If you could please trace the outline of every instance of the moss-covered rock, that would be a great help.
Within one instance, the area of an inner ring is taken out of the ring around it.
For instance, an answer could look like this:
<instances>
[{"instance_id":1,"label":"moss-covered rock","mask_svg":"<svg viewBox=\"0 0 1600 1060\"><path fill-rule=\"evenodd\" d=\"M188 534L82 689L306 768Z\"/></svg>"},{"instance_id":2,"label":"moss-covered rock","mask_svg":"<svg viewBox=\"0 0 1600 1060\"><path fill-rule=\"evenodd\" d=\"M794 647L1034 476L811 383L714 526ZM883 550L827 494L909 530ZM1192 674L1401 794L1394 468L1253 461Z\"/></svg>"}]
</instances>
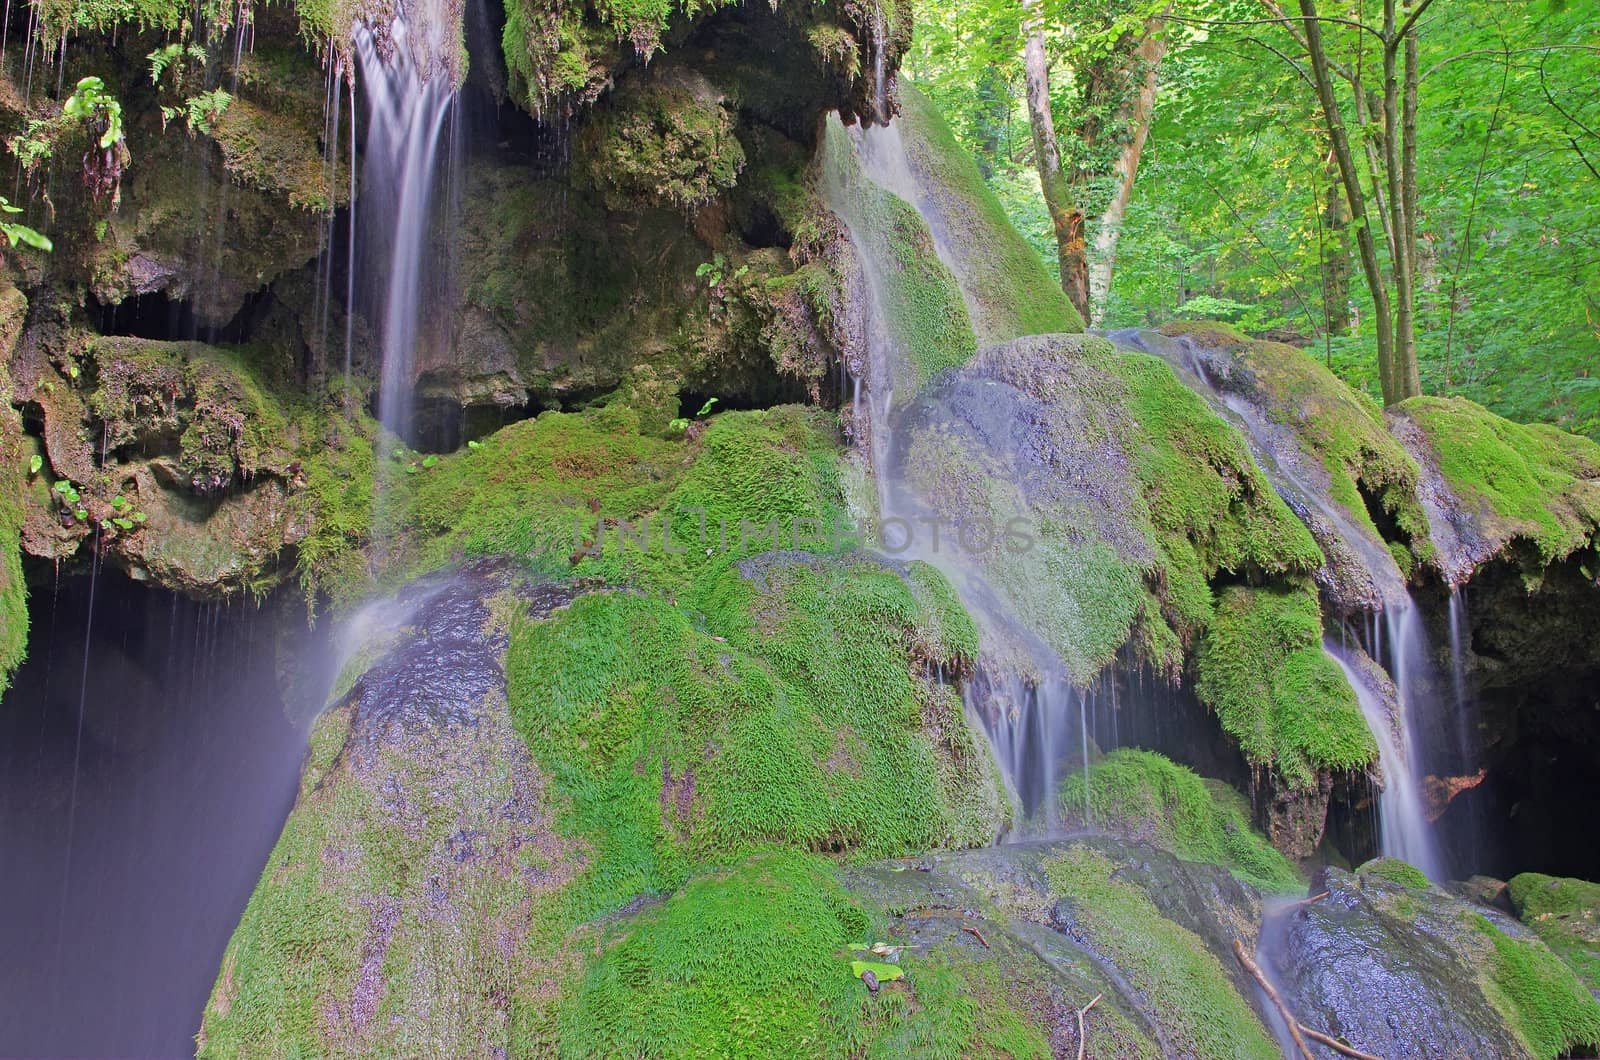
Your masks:
<instances>
[{"instance_id":1,"label":"moss-covered rock","mask_svg":"<svg viewBox=\"0 0 1600 1060\"><path fill-rule=\"evenodd\" d=\"M1085 324L1035 251L1013 227L1003 207L983 179L973 158L962 148L933 104L912 86L901 85L901 113L892 130L867 132L867 138L898 136L904 151L915 189L895 189L912 201L931 227L935 241L960 250L952 259L979 345L989 345L1028 335L1083 331Z\"/></svg>"},{"instance_id":2,"label":"moss-covered rock","mask_svg":"<svg viewBox=\"0 0 1600 1060\"><path fill-rule=\"evenodd\" d=\"M1426 875L1418 869L1401 859L1393 857L1379 857L1365 863L1356 870L1358 876L1375 876L1402 887L1417 889L1429 889L1432 885Z\"/></svg>"},{"instance_id":3,"label":"moss-covered rock","mask_svg":"<svg viewBox=\"0 0 1600 1060\"><path fill-rule=\"evenodd\" d=\"M1158 754L1125 747L1111 752L1063 780L1059 797L1064 818L1107 831L1136 843L1150 843L1187 860L1223 866L1260 889L1285 893L1303 891L1304 880L1289 861L1253 829L1249 803L1244 796L1219 781L1208 780Z\"/></svg>"},{"instance_id":4,"label":"moss-covered rock","mask_svg":"<svg viewBox=\"0 0 1600 1060\"><path fill-rule=\"evenodd\" d=\"M975 558L989 584L1007 597L1009 609L1061 657L1075 681L1086 684L1131 640L1142 661L1175 678L1214 609L1211 581L1222 573L1273 580L1308 573L1322 564L1316 545L1255 467L1241 438L1153 356L1118 353L1102 338L1053 336L1018 340L982 351L969 367L944 379L895 426L903 441L903 463L893 469L931 513L950 523L1014 529L1016 539L990 538Z\"/></svg>"},{"instance_id":5,"label":"moss-covered rock","mask_svg":"<svg viewBox=\"0 0 1600 1060\"><path fill-rule=\"evenodd\" d=\"M32 466L38 450L23 433L21 418L11 406L12 387L8 366L20 336L28 301L7 279L0 279L0 695L9 687L11 675L26 656L29 624L26 586L21 563L21 538L25 515L25 498L32 479L38 477Z\"/></svg>"},{"instance_id":6,"label":"moss-covered rock","mask_svg":"<svg viewBox=\"0 0 1600 1060\"><path fill-rule=\"evenodd\" d=\"M814 1053L843 1056L828 1041L857 1042L877 1017L849 970L849 948L867 922L839 894L824 856L885 856L990 842L1010 813L991 760L944 675L962 672L976 652L976 632L941 575L925 565L884 566L820 529L840 509L837 442L824 415L796 408L721 415L686 439L640 435L637 415L620 404L579 414L547 414L400 477L383 523L395 571L436 566L465 551L579 577L532 589L495 566L431 575L399 594L408 616L350 668L348 697L318 724L301 798L229 952L206 1018L204 1056L244 1055L289 1044L315 1054L401 1055L415 1035L447 1033L457 1053L469 1038L520 1053L584 1055L655 1041L666 1055L687 1055L706 1041L761 1041L827 1014ZM746 975L737 955L750 945L797 975L784 989ZM440 1001L442 967L492 988ZM717 967L686 990L678 973L711 954ZM961 979L930 971L929 997L959 993ZM425 916L442 870L451 917ZM639 968L653 970L654 991L639 992ZM496 630L510 625L502 664Z\"/></svg>"},{"instance_id":7,"label":"moss-covered rock","mask_svg":"<svg viewBox=\"0 0 1600 1060\"><path fill-rule=\"evenodd\" d=\"M319 401L288 395L266 384L250 361L250 352L126 337L97 337L67 330L52 347L34 350L27 362L28 382L17 398L40 410L44 425L43 467L29 496L22 540L28 551L43 558L64 559L90 540L133 575L202 596L268 589L297 571L310 593L329 586L335 569L352 572L369 535L375 429L363 416L349 416L331 396Z\"/></svg>"},{"instance_id":8,"label":"moss-covered rock","mask_svg":"<svg viewBox=\"0 0 1600 1060\"><path fill-rule=\"evenodd\" d=\"M1267 945L1278 971L1279 986L1292 1010L1309 1026L1328 1029L1360 1050L1377 1055L1458 1055L1551 1058L1591 1047L1600 1031L1600 1005L1546 944L1509 917L1459 900L1385 859L1355 875L1330 868L1313 884L1329 896L1297 907L1273 928Z\"/></svg>"},{"instance_id":9,"label":"moss-covered rock","mask_svg":"<svg viewBox=\"0 0 1600 1060\"><path fill-rule=\"evenodd\" d=\"M609 207L625 209L638 203L693 211L736 183L745 163L745 151L734 133L735 119L733 103L699 73L679 66L658 72L650 80L630 79L583 125L581 153L589 180L601 189Z\"/></svg>"},{"instance_id":10,"label":"moss-covered rock","mask_svg":"<svg viewBox=\"0 0 1600 1060\"><path fill-rule=\"evenodd\" d=\"M1372 611L1396 604L1413 563L1412 548L1421 560L1432 555L1427 518L1417 494L1419 474L1416 462L1387 430L1383 412L1369 396L1351 388L1306 352L1277 342L1250 340L1226 325L1207 322L1178 322L1161 328L1161 335L1176 342L1171 348L1157 342L1170 361L1202 372L1204 384L1226 399L1228 412L1239 417L1255 442L1274 484L1288 495L1327 557L1328 566L1317 575L1324 593L1341 613ZM1382 530L1374 521L1374 512L1384 522Z\"/></svg>"},{"instance_id":11,"label":"moss-covered rock","mask_svg":"<svg viewBox=\"0 0 1600 1060\"><path fill-rule=\"evenodd\" d=\"M1310 588L1259 589L1237 586L1224 589L1196 657L1196 690L1202 701L1216 711L1223 728L1237 738L1248 762L1259 768L1272 770L1294 787L1309 788L1320 772L1354 770L1375 761L1378 747L1362 716L1356 696L1336 662L1323 650L1321 624L1316 595Z\"/></svg>"},{"instance_id":12,"label":"moss-covered rock","mask_svg":"<svg viewBox=\"0 0 1600 1060\"><path fill-rule=\"evenodd\" d=\"M1600 885L1577 879L1553 877L1537 873L1524 873L1512 878L1507 885L1509 897L1519 916L1551 949L1570 965L1592 992L1600 992Z\"/></svg>"},{"instance_id":13,"label":"moss-covered rock","mask_svg":"<svg viewBox=\"0 0 1600 1060\"><path fill-rule=\"evenodd\" d=\"M1450 584L1462 584L1485 562L1525 545L1533 571L1594 545L1600 532L1600 443L1543 424L1523 425L1506 420L1465 399L1418 397L1389 411L1392 430L1412 451L1424 470L1423 493L1438 554L1432 561Z\"/></svg>"},{"instance_id":14,"label":"moss-covered rock","mask_svg":"<svg viewBox=\"0 0 1600 1060\"><path fill-rule=\"evenodd\" d=\"M1045 1032L1053 1056L1075 1055L1080 1044L1075 1012L1097 996L1101 999L1085 1017L1087 1055L1124 1058L1176 1055L1211 1058L1278 1055L1253 1005L1254 992L1232 955L1234 939L1252 948L1261 907L1254 893L1218 868L1179 861L1163 851L1102 838L1040 844L1011 845L848 871L844 879L866 908L888 915L883 940L900 949L913 994L919 996L931 962L955 964L975 986L980 1000L994 1006L993 1023L1015 1019ZM909 1055L974 1055L971 1051L946 1053L910 1048ZM969 1017L955 1008L950 1021L960 1028ZM1029 1055L1016 1049L991 1047L997 1055Z\"/></svg>"}]
</instances>

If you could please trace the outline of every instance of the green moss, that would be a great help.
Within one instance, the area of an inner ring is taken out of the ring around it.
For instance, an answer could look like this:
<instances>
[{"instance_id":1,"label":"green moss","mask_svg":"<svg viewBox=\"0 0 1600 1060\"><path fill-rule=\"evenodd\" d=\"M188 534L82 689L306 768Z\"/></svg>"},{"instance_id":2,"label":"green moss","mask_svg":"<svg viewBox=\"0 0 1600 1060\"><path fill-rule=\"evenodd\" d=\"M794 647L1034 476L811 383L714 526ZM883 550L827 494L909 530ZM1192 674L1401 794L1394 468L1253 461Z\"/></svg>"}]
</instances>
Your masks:
<instances>
[{"instance_id":1,"label":"green moss","mask_svg":"<svg viewBox=\"0 0 1600 1060\"><path fill-rule=\"evenodd\" d=\"M339 408L325 406L321 409L301 409L294 419L292 429L302 456L304 487L293 494L291 502L309 529L296 548L296 573L309 605L325 595L339 605L351 603L371 588L367 551L372 535L375 488L374 454L380 433L376 423L360 411L348 419Z\"/></svg>"},{"instance_id":2,"label":"green moss","mask_svg":"<svg viewBox=\"0 0 1600 1060\"><path fill-rule=\"evenodd\" d=\"M21 559L21 533L25 515L25 495L29 488L28 462L36 450L24 438L20 417L9 407L12 391L8 368L0 363L0 695L9 687L11 676L26 656L29 626L26 585ZM0 314L21 309L21 294L8 284L0 295Z\"/></svg>"},{"instance_id":3,"label":"green moss","mask_svg":"<svg viewBox=\"0 0 1600 1060\"><path fill-rule=\"evenodd\" d=\"M675 605L659 597L619 592L587 596L550 620L517 629L507 660L513 716L541 765L552 774L570 807L567 826L590 842L594 858L573 898L581 918L619 906L636 894L669 891L681 882L691 862L739 855L769 843L878 856L988 841L999 821L999 804L986 754L963 723L956 698L915 675L910 665L930 620L903 579L862 560L808 560L799 556L759 562L746 578L732 565L707 575Z\"/></svg>"},{"instance_id":4,"label":"green moss","mask_svg":"<svg viewBox=\"0 0 1600 1060\"><path fill-rule=\"evenodd\" d=\"M1406 888L1419 889L1431 888L1431 884L1426 875L1408 863L1398 858L1390 857L1381 857L1370 860L1359 867L1357 871L1359 875L1377 877Z\"/></svg>"},{"instance_id":5,"label":"green moss","mask_svg":"<svg viewBox=\"0 0 1600 1060\"><path fill-rule=\"evenodd\" d=\"M906 976L874 996L850 973L851 946L871 936L869 915L849 901L825 860L790 852L758 855L732 868L699 875L673 896L607 930L601 954L590 966L559 1015L559 1056L746 1057L859 1057L878 1060L909 1056L939 1060L982 1057L1046 1060L1051 1054L1044 1034L1015 1008L995 965L949 947L900 961Z\"/></svg>"},{"instance_id":6,"label":"green moss","mask_svg":"<svg viewBox=\"0 0 1600 1060\"><path fill-rule=\"evenodd\" d=\"M1576 1047L1593 1047L1600 1042L1600 1004L1568 966L1539 942L1511 938L1482 916L1473 915L1473 925L1487 937L1493 948L1486 968L1479 972L1485 993L1536 1060L1547 1060L1567 1054Z\"/></svg>"},{"instance_id":7,"label":"green moss","mask_svg":"<svg viewBox=\"0 0 1600 1060\"><path fill-rule=\"evenodd\" d=\"M939 259L926 223L914 207L863 176L848 134L836 118L830 117L825 126L821 177L827 200L841 210L852 237L859 241L859 252L885 266L878 277L877 305L905 356L894 360L896 395L914 396L934 375L967 362L978 347L958 280Z\"/></svg>"},{"instance_id":8,"label":"green moss","mask_svg":"<svg viewBox=\"0 0 1600 1060\"><path fill-rule=\"evenodd\" d=\"M945 239L962 249L962 273L959 278L980 346L1005 341L1024 335L1084 331L1084 323L1059 284L1026 241L1016 231L970 155L962 148L940 114L924 95L902 80L899 93L902 109L896 125L927 202L921 208L936 211L943 224Z\"/></svg>"},{"instance_id":9,"label":"green moss","mask_svg":"<svg viewBox=\"0 0 1600 1060\"><path fill-rule=\"evenodd\" d=\"M729 871L701 876L663 903L621 923L559 1016L560 1057L649 1056L665 1059L705 1056L837 1056L868 993L850 974L847 946L866 931L867 917L847 899L824 861L792 852L760 856Z\"/></svg>"},{"instance_id":10,"label":"green moss","mask_svg":"<svg viewBox=\"0 0 1600 1060\"><path fill-rule=\"evenodd\" d=\"M1425 436L1439 472L1469 515L1480 522L1485 539L1526 538L1536 549L1544 564L1567 556L1594 541L1600 522L1600 443L1543 424L1523 425L1506 420L1463 398L1418 397L1398 405L1398 413L1417 425Z\"/></svg>"},{"instance_id":11,"label":"green moss","mask_svg":"<svg viewBox=\"0 0 1600 1060\"><path fill-rule=\"evenodd\" d=\"M1355 769L1377 758L1376 743L1361 714L1356 697L1336 663L1322 650L1319 605L1314 588L1260 589L1236 586L1223 591L1196 658L1196 692L1216 712L1224 729L1238 741L1247 761L1259 768L1273 768L1291 787L1310 788L1319 772Z\"/></svg>"},{"instance_id":12,"label":"green moss","mask_svg":"<svg viewBox=\"0 0 1600 1060\"><path fill-rule=\"evenodd\" d=\"M1524 873L1512 878L1508 884L1509 895L1521 919L1531 927L1548 946L1572 967L1591 991L1600 990L1600 884L1569 878L1558 878L1536 873Z\"/></svg>"},{"instance_id":13,"label":"green moss","mask_svg":"<svg viewBox=\"0 0 1600 1060\"><path fill-rule=\"evenodd\" d=\"M311 131L300 121L242 98L234 98L212 129L228 172L238 179L270 193L281 194L295 207L326 213L349 202L348 182L330 178L329 168Z\"/></svg>"},{"instance_id":14,"label":"green moss","mask_svg":"<svg viewBox=\"0 0 1600 1060\"><path fill-rule=\"evenodd\" d=\"M1224 967L1196 934L1163 917L1144 891L1118 877L1119 866L1097 850L1075 845L1044 863L1051 890L1077 909L1076 926L1161 1016L1170 1050L1202 1060L1280 1057L1279 1050L1249 1004L1241 997Z\"/></svg>"},{"instance_id":15,"label":"green moss","mask_svg":"<svg viewBox=\"0 0 1600 1060\"><path fill-rule=\"evenodd\" d=\"M1162 575L1157 581L1161 614L1181 643L1191 643L1212 617L1211 581L1220 574L1283 577L1316 570L1322 563L1321 553L1305 528L1261 475L1239 434L1219 418L1156 357L1109 353L1110 365L1122 380L1125 406L1137 429L1129 444L1149 513L1149 538L1160 555Z\"/></svg>"},{"instance_id":16,"label":"green moss","mask_svg":"<svg viewBox=\"0 0 1600 1060\"><path fill-rule=\"evenodd\" d=\"M1152 752L1124 747L1114 751L1064 780L1059 794L1063 813L1068 817L1134 840L1153 843L1187 860L1224 866L1263 891L1286 893L1303 889L1304 880L1290 862L1251 827L1248 803L1242 795L1222 783L1204 780L1192 771Z\"/></svg>"},{"instance_id":17,"label":"green moss","mask_svg":"<svg viewBox=\"0 0 1600 1060\"><path fill-rule=\"evenodd\" d=\"M699 74L675 68L641 84L634 80L584 125L576 141L582 166L613 208L658 204L693 211L736 183L745 163L745 152L734 132L735 116L732 104Z\"/></svg>"}]
</instances>

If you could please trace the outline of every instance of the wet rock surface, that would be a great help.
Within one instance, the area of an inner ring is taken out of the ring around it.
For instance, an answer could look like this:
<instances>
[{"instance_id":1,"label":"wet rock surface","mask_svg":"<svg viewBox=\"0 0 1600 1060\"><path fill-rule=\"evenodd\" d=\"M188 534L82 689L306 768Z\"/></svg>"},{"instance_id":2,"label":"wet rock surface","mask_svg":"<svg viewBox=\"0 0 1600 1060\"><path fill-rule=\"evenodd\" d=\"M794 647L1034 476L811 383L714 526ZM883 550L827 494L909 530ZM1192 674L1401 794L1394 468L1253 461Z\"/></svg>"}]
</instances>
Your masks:
<instances>
[{"instance_id":1,"label":"wet rock surface","mask_svg":"<svg viewBox=\"0 0 1600 1060\"><path fill-rule=\"evenodd\" d=\"M511 567L486 562L422 579L400 595L397 621L382 624L386 648L316 726L297 803L226 954L199 1038L202 1056L252 1055L267 1042L317 1042L340 1053L365 1056L414 1034L427 1036L434 1055L479 1055L482 1042L505 1039L515 994L545 990L551 970L534 964L523 941L535 928L534 897L561 885L575 869L573 854L555 832L545 779L510 724L500 663L510 614L546 614L571 602L581 587L528 585Z\"/></svg>"},{"instance_id":2,"label":"wet rock surface","mask_svg":"<svg viewBox=\"0 0 1600 1060\"><path fill-rule=\"evenodd\" d=\"M1490 972L1495 960L1495 942L1482 923L1519 943L1535 944L1531 932L1504 914L1487 906L1470 904L1433 887L1408 887L1372 873L1354 874L1330 868L1313 885L1312 889L1328 896L1269 919L1262 947L1288 1005L1301 1022L1387 1060L1451 1057L1527 1057L1530 1047L1509 1024ZM1322 1046L1313 1047L1318 1058L1338 1055Z\"/></svg>"}]
</instances>

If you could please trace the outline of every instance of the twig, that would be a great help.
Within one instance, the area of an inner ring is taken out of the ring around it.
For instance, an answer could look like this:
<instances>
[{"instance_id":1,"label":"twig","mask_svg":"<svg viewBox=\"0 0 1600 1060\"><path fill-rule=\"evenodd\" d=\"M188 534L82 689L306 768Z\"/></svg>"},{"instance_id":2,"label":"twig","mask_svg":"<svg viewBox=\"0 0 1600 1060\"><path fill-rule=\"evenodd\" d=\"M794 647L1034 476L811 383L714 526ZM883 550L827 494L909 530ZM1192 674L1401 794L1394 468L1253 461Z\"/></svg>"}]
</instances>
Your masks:
<instances>
[{"instance_id":1,"label":"twig","mask_svg":"<svg viewBox=\"0 0 1600 1060\"><path fill-rule=\"evenodd\" d=\"M1299 901L1295 903L1296 906L1313 904L1329 896L1330 892L1324 890L1323 892Z\"/></svg>"},{"instance_id":2,"label":"twig","mask_svg":"<svg viewBox=\"0 0 1600 1060\"><path fill-rule=\"evenodd\" d=\"M1087 1014L1101 999L1103 995L1098 994L1089 1003L1076 1011L1079 1040L1077 1055L1077 1060L1085 1060L1086 1052L1086 1029L1085 1018Z\"/></svg>"},{"instance_id":3,"label":"twig","mask_svg":"<svg viewBox=\"0 0 1600 1060\"><path fill-rule=\"evenodd\" d=\"M991 948L990 945L982 933L977 928L969 926L963 925L961 930L974 936L986 949Z\"/></svg>"},{"instance_id":4,"label":"twig","mask_svg":"<svg viewBox=\"0 0 1600 1060\"><path fill-rule=\"evenodd\" d=\"M1344 1055L1360 1060L1382 1060L1382 1058L1360 1051L1333 1038L1303 1025L1298 1025L1299 1031L1308 1037Z\"/></svg>"},{"instance_id":5,"label":"twig","mask_svg":"<svg viewBox=\"0 0 1600 1060\"><path fill-rule=\"evenodd\" d=\"M1233 945L1234 952L1242 967L1253 976L1276 1007L1283 1019L1304 1060L1315 1060L1300 1032L1298 1023L1264 973L1249 954L1240 940L1235 939Z\"/></svg>"}]
</instances>

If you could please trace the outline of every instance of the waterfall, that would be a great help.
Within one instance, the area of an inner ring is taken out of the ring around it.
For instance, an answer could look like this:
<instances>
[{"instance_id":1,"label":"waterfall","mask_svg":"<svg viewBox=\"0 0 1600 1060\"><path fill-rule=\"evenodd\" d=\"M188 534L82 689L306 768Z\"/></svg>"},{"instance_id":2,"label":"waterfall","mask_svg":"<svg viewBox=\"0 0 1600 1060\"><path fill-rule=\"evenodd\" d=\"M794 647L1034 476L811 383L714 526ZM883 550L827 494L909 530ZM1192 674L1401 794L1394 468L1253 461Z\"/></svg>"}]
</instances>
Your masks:
<instances>
[{"instance_id":1,"label":"waterfall","mask_svg":"<svg viewBox=\"0 0 1600 1060\"><path fill-rule=\"evenodd\" d=\"M364 267L375 282L381 362L378 414L383 427L408 440L412 424L412 390L419 348L444 338L428 328L447 325L443 313L423 317L422 306L447 278L438 266L435 212L440 173L440 145L457 97L456 81L446 62L451 22L447 17L421 17L414 24L399 14L389 26L377 29L358 23L353 35L369 108L365 132L360 232L369 245L363 249Z\"/></svg>"},{"instance_id":2,"label":"waterfall","mask_svg":"<svg viewBox=\"0 0 1600 1060\"><path fill-rule=\"evenodd\" d=\"M1361 710L1377 742L1384 787L1378 799L1381 853L1405 860L1435 880L1441 878L1443 867L1425 812L1414 753L1409 753L1399 715L1401 697L1371 661L1331 643L1324 647L1340 666L1358 698Z\"/></svg>"},{"instance_id":3,"label":"waterfall","mask_svg":"<svg viewBox=\"0 0 1600 1060\"><path fill-rule=\"evenodd\" d=\"M935 537L925 532L907 533L903 548L898 532L886 544L897 560L922 560L942 571L979 627L981 650L978 671L963 693L968 717L986 733L1012 799L1021 835L1047 833L1058 828L1058 787L1069 765L1089 768L1092 695L1076 687L1061 658L1018 618L1019 610L985 575L978 556L964 549L958 534ZM896 126L846 130L831 118L824 144L823 200L843 221L862 274L859 331L864 339L867 364L849 366L851 404L870 459L878 526L921 527L939 520L903 475L902 417L918 398L923 385L910 348L890 318L888 284L900 264L890 259L881 212L870 207L872 196L892 196L915 208L928 226L937 256L960 285L963 262L958 249L946 245L938 227L919 202L922 196Z\"/></svg>"},{"instance_id":4,"label":"waterfall","mask_svg":"<svg viewBox=\"0 0 1600 1060\"><path fill-rule=\"evenodd\" d=\"M1108 334L1115 345L1161 356L1185 382L1246 436L1256 463L1289 506L1304 520L1332 563L1338 560L1344 579L1358 581L1372 611L1371 625L1362 631L1366 655L1387 670L1394 694L1383 696L1365 668L1352 666L1349 651L1329 646L1330 652L1345 670L1379 746L1379 767L1385 782L1379 795L1380 853L1408 860L1432 878L1439 879L1448 870L1431 829L1421 778L1436 761L1444 719L1451 705L1461 711L1460 694L1448 701L1438 693L1440 682L1419 607L1386 544L1356 522L1327 494L1326 473L1315 458L1306 453L1294 432L1224 386L1207 370L1204 352L1192 341L1131 329Z\"/></svg>"}]
</instances>

